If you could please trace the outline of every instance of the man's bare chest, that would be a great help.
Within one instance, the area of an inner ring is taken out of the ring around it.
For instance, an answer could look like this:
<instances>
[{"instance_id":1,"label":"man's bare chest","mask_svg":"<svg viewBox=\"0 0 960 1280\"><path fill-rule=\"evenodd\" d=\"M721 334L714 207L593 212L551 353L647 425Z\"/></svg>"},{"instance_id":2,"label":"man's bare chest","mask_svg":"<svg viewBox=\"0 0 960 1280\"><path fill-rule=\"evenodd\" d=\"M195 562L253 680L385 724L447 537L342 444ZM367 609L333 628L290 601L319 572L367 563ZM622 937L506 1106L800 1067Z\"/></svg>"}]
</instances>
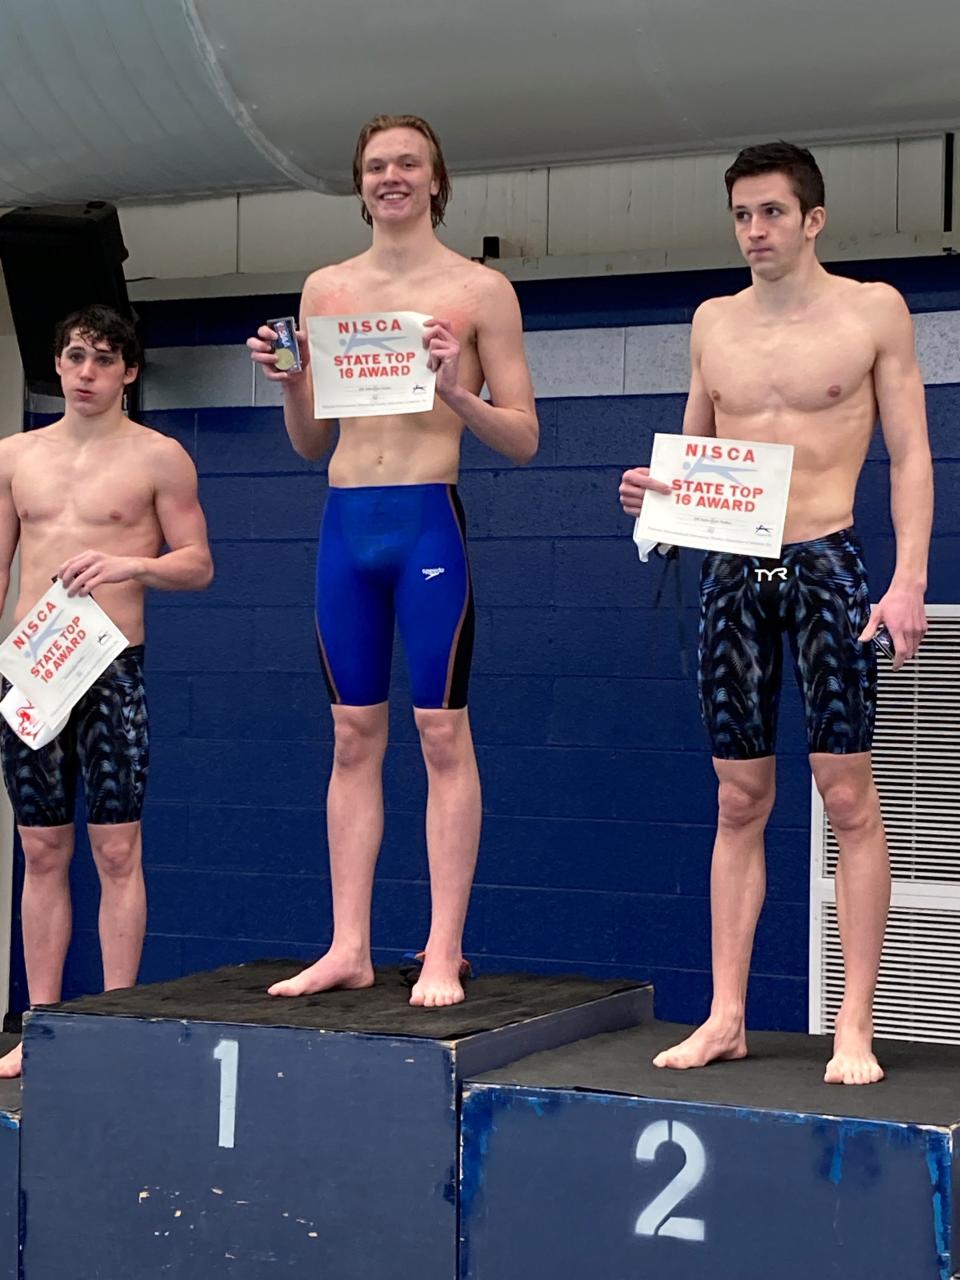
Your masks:
<instances>
[{"instance_id":1,"label":"man's bare chest","mask_svg":"<svg viewBox=\"0 0 960 1280\"><path fill-rule=\"evenodd\" d=\"M153 518L154 490L148 475L129 458L124 465L118 465L116 460L77 458L37 449L35 455L23 461L13 477L12 494L21 525L25 527L39 527L49 524L126 527L137 526Z\"/></svg>"},{"instance_id":2,"label":"man's bare chest","mask_svg":"<svg viewBox=\"0 0 960 1280\"><path fill-rule=\"evenodd\" d=\"M364 316L399 311L413 311L447 323L461 342L472 340L476 332L479 303L474 290L467 284L452 280L412 281L408 283L400 281L381 282L361 279L350 283L334 285L316 298L309 309L317 315Z\"/></svg>"},{"instance_id":3,"label":"man's bare chest","mask_svg":"<svg viewBox=\"0 0 960 1280\"><path fill-rule=\"evenodd\" d=\"M705 388L718 411L738 415L758 414L772 411L817 412L860 398L872 398L872 370L876 353L868 333L851 326L834 329L805 325L771 329L726 327L710 335L701 358L701 371Z\"/></svg>"}]
</instances>

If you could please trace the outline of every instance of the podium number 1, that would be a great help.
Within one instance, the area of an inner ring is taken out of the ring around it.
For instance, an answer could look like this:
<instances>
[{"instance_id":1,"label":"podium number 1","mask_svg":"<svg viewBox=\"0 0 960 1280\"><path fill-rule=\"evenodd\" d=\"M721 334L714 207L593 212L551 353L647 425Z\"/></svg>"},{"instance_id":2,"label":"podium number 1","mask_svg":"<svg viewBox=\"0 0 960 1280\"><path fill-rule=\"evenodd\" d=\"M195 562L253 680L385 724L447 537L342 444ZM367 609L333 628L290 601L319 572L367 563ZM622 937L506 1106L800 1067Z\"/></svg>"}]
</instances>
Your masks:
<instances>
[{"instance_id":1,"label":"podium number 1","mask_svg":"<svg viewBox=\"0 0 960 1280\"><path fill-rule=\"evenodd\" d=\"M214 1058L220 1062L219 1140L219 1147L234 1148L239 1046L237 1040L221 1039L214 1050Z\"/></svg>"},{"instance_id":2,"label":"podium number 1","mask_svg":"<svg viewBox=\"0 0 960 1280\"><path fill-rule=\"evenodd\" d=\"M701 1242L705 1240L705 1224L702 1219L673 1216L673 1210L699 1185L706 1169L706 1157L702 1143L694 1131L682 1122L662 1120L649 1125L639 1137L634 1157L639 1161L653 1161L662 1145L672 1143L678 1145L686 1156L684 1165L674 1178L638 1217L634 1233L639 1236L658 1236Z\"/></svg>"}]
</instances>

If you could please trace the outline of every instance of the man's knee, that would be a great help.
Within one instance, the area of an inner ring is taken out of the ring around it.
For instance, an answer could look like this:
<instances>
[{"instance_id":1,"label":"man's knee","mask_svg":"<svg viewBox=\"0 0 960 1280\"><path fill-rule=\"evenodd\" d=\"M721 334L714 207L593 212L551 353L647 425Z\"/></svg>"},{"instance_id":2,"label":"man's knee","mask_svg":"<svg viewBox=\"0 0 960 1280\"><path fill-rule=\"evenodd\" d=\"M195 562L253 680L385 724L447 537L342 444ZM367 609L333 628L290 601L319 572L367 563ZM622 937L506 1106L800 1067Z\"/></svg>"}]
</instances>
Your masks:
<instances>
[{"instance_id":1,"label":"man's knee","mask_svg":"<svg viewBox=\"0 0 960 1280\"><path fill-rule=\"evenodd\" d=\"M416 709L415 716L424 759L428 767L435 771L454 770L472 757L472 745L466 713L462 711Z\"/></svg>"},{"instance_id":2,"label":"man's knee","mask_svg":"<svg viewBox=\"0 0 960 1280\"><path fill-rule=\"evenodd\" d=\"M872 781L840 777L829 779L818 784L828 818L836 834L840 835L865 829L879 818L879 804Z\"/></svg>"},{"instance_id":3,"label":"man's knee","mask_svg":"<svg viewBox=\"0 0 960 1280\"><path fill-rule=\"evenodd\" d=\"M739 776L735 777L722 777L719 782L718 797L719 819L721 824L729 827L740 828L766 822L773 807L775 790L772 778Z\"/></svg>"},{"instance_id":4,"label":"man's knee","mask_svg":"<svg viewBox=\"0 0 960 1280\"><path fill-rule=\"evenodd\" d=\"M140 827L138 823L124 823L113 826L103 825L88 828L94 860L101 877L110 880L125 880L139 870L141 859Z\"/></svg>"},{"instance_id":5,"label":"man's knee","mask_svg":"<svg viewBox=\"0 0 960 1280\"><path fill-rule=\"evenodd\" d=\"M73 851L74 834L72 826L18 828L24 854L26 872L32 876L61 876L67 873Z\"/></svg>"},{"instance_id":6,"label":"man's knee","mask_svg":"<svg viewBox=\"0 0 960 1280\"><path fill-rule=\"evenodd\" d=\"M382 758L386 744L386 715L377 708L375 713L373 708L339 708L335 716L334 731L334 766L339 769L351 769L365 766Z\"/></svg>"}]
</instances>

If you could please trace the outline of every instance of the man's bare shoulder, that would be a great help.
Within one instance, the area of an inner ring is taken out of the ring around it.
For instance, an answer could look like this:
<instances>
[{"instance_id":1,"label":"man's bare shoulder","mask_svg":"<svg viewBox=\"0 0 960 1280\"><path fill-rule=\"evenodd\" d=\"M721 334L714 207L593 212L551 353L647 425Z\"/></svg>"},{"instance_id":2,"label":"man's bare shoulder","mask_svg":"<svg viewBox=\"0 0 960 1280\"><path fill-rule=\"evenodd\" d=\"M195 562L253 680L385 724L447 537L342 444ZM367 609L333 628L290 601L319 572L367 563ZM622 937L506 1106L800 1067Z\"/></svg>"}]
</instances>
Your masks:
<instances>
[{"instance_id":1,"label":"man's bare shoulder","mask_svg":"<svg viewBox=\"0 0 960 1280\"><path fill-rule=\"evenodd\" d=\"M19 461L23 457L25 448L29 448L28 439L37 432L21 433L0 440L0 481L8 481L12 478Z\"/></svg>"},{"instance_id":2,"label":"man's bare shoulder","mask_svg":"<svg viewBox=\"0 0 960 1280\"><path fill-rule=\"evenodd\" d=\"M882 323L899 320L909 316L909 310L902 294L894 287L884 282L862 282L848 281L849 288L845 292L846 298L869 320Z\"/></svg>"},{"instance_id":3,"label":"man's bare shoulder","mask_svg":"<svg viewBox=\"0 0 960 1280\"><path fill-rule=\"evenodd\" d=\"M9 479L19 466L46 449L58 439L58 430L61 426L62 419L43 427L38 427L12 435L0 441L0 467Z\"/></svg>"},{"instance_id":4,"label":"man's bare shoulder","mask_svg":"<svg viewBox=\"0 0 960 1280\"><path fill-rule=\"evenodd\" d=\"M501 272L451 252L449 264L444 270L443 279L445 286L451 286L472 301L475 318L481 320L486 316L500 316L505 310L510 311L518 307L516 293L513 283Z\"/></svg>"},{"instance_id":5,"label":"man's bare shoulder","mask_svg":"<svg viewBox=\"0 0 960 1280\"><path fill-rule=\"evenodd\" d=\"M710 332L715 326L744 308L749 290L744 290L737 294L716 296L705 300L696 308L692 321L694 334L701 338Z\"/></svg>"},{"instance_id":6,"label":"man's bare shoulder","mask_svg":"<svg viewBox=\"0 0 960 1280\"><path fill-rule=\"evenodd\" d=\"M188 452L177 440L157 430L141 424L130 423L131 432L129 437L148 466L164 471L178 471L184 468L194 469L194 463Z\"/></svg>"},{"instance_id":7,"label":"man's bare shoulder","mask_svg":"<svg viewBox=\"0 0 960 1280\"><path fill-rule=\"evenodd\" d=\"M362 276L367 269L367 261L369 254L368 250L351 258L317 268L308 275L303 286L303 297L321 295L338 289L355 282L358 276Z\"/></svg>"}]
</instances>

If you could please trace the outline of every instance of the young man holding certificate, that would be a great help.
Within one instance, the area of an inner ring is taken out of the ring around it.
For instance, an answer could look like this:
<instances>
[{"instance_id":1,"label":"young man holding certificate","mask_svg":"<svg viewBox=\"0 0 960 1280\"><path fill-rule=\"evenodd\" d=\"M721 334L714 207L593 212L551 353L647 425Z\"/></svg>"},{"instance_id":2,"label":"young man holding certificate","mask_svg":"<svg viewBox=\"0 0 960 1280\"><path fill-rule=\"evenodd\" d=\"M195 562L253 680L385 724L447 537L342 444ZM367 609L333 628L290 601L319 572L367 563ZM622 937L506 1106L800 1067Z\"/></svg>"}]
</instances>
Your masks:
<instances>
[{"instance_id":1,"label":"young man holding certificate","mask_svg":"<svg viewBox=\"0 0 960 1280\"><path fill-rule=\"evenodd\" d=\"M737 239L753 280L741 294L706 301L694 315L691 340L692 379L683 425L684 435L794 446L780 556L770 558L713 550L705 558L701 580L700 694L719 784L719 814L711 877L714 996L709 1017L689 1038L655 1058L658 1066L683 1069L747 1055L744 1009L753 936L765 889L763 832L774 801L776 720L784 635L789 639L805 709L810 765L840 847L836 897L845 965L845 989L827 1083L872 1084L884 1075L872 1049L872 1009L890 893L889 861L870 757L876 678L875 636L885 628L895 646L895 669L914 656L925 631L924 597L932 508L932 469L911 319L901 296L884 283L863 284L827 273L816 259L815 241L825 222L823 179L810 152L782 142L742 150L725 176ZM894 577L873 610L853 520L854 494L878 414L891 461L891 504L897 551ZM619 492L625 512L639 516L646 492L672 490L641 467L625 472Z\"/></svg>"},{"instance_id":2,"label":"young man holding certificate","mask_svg":"<svg viewBox=\"0 0 960 1280\"><path fill-rule=\"evenodd\" d=\"M74 803L78 775L84 786L90 842L101 885L99 924L105 989L129 986L136 981L146 921L140 822L148 765L147 716L143 682L144 594L146 587L169 590L203 589L212 579L212 565L193 463L177 442L128 419L122 409L124 389L137 377L141 354L132 324L108 307L91 306L67 318L56 329L56 363L66 405L63 417L50 425L0 441L0 606L6 594L15 550L20 549L20 586L15 613L14 644L33 653L35 670L54 679L75 669L77 643L91 639L70 617L60 630L56 611L45 606L55 576L57 599L93 596L127 645L76 701L63 729L37 750L28 738L0 719L0 756L25 856L22 924L29 993L32 1004L57 1002L71 929L69 867L74 845ZM20 1046L0 1061L0 1076L20 1074Z\"/></svg>"},{"instance_id":3,"label":"young man holding certificate","mask_svg":"<svg viewBox=\"0 0 960 1280\"><path fill-rule=\"evenodd\" d=\"M410 1003L426 1007L448 1006L464 999L462 936L478 848L481 811L480 786L467 713L467 689L473 637L473 606L463 512L456 490L463 427L517 464L531 460L538 445L538 427L516 295L505 277L447 249L435 235L451 190L439 141L428 123L415 116L379 116L362 128L352 170L363 217L373 230L372 247L357 257L312 273L303 290L299 332L303 369L275 344L278 331L266 325L248 343L253 359L282 387L286 430L297 453L317 460L329 450L339 420L317 562L317 632L322 664L333 707L335 750L326 804L335 925L330 950L315 963L270 991L287 996L372 985L370 910L374 871L383 831L381 768L387 740L387 703L394 623L398 626L407 655L415 716L428 778L426 829L432 904L431 928ZM490 402L479 396L485 382Z\"/></svg>"}]
</instances>

